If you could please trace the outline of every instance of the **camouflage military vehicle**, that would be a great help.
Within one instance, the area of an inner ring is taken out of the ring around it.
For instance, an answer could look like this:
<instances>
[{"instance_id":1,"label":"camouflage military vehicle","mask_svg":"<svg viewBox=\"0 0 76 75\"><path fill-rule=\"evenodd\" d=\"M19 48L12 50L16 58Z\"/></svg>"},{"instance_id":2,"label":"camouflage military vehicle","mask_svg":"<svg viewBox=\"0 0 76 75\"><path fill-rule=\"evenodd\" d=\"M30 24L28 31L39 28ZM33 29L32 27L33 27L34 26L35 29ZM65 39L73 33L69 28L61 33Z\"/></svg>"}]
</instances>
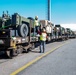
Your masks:
<instances>
[{"instance_id":1,"label":"camouflage military vehicle","mask_svg":"<svg viewBox=\"0 0 76 75\"><path fill-rule=\"evenodd\" d=\"M33 30L33 26L34 20L33 20L29 18L28 19L19 15L18 13L14 13L11 17L9 16L7 15L9 14L5 14L3 13L2 17L0 19L0 51L2 51L2 50L6 52L7 52L7 53L11 58L13 55L17 55L17 54L22 52L23 51L27 51L27 53L29 49L34 47L35 42L38 41L38 37L34 37L32 36Z\"/></svg>"},{"instance_id":2,"label":"camouflage military vehicle","mask_svg":"<svg viewBox=\"0 0 76 75\"><path fill-rule=\"evenodd\" d=\"M61 27L61 25L57 24L59 25L55 25L55 31L56 39L58 39L65 40L65 36L66 38L65 33L65 28Z\"/></svg>"},{"instance_id":3,"label":"camouflage military vehicle","mask_svg":"<svg viewBox=\"0 0 76 75\"><path fill-rule=\"evenodd\" d=\"M47 35L48 36L47 41L51 41L52 39L52 31L53 27L51 22L47 20L40 20L40 21L42 28L45 27Z\"/></svg>"},{"instance_id":4,"label":"camouflage military vehicle","mask_svg":"<svg viewBox=\"0 0 76 75\"><path fill-rule=\"evenodd\" d=\"M73 32L70 28L66 28L68 33L68 38L75 38L75 35L74 30Z\"/></svg>"}]
</instances>

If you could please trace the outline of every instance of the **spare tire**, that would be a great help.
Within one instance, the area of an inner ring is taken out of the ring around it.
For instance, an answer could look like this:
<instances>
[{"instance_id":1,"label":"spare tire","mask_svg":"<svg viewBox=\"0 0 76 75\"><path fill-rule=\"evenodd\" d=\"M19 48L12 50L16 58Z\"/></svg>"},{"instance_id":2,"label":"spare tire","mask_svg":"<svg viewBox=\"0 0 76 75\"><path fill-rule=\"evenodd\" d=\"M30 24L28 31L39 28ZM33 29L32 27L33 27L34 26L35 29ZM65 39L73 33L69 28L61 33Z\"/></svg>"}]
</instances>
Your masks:
<instances>
[{"instance_id":1,"label":"spare tire","mask_svg":"<svg viewBox=\"0 0 76 75\"><path fill-rule=\"evenodd\" d=\"M28 26L25 24L21 24L23 25L19 25L17 31L18 31L18 35L21 37L26 37L28 34Z\"/></svg>"}]
</instances>

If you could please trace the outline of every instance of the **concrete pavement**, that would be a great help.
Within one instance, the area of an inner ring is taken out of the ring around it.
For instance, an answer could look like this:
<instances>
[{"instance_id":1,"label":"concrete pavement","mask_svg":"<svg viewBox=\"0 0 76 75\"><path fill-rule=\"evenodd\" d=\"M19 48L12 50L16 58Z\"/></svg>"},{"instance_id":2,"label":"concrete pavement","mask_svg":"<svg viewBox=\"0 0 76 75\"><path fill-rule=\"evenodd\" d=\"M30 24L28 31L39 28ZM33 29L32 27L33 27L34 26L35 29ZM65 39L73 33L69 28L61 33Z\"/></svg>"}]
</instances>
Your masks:
<instances>
[{"instance_id":1,"label":"concrete pavement","mask_svg":"<svg viewBox=\"0 0 76 75\"><path fill-rule=\"evenodd\" d=\"M43 58L34 64L27 68L21 72L16 75L76 75L76 40L73 40L73 41L61 47L52 53Z\"/></svg>"},{"instance_id":2,"label":"concrete pavement","mask_svg":"<svg viewBox=\"0 0 76 75\"><path fill-rule=\"evenodd\" d=\"M43 53L39 53L39 47L37 47L37 48L26 54L19 55L16 57L15 57L12 59L6 62L0 64L0 75L9 75L18 69L25 65L29 62L42 55L43 55ZM76 41L75 39L71 40L70 40L59 42L50 43L46 45L46 49L45 53L58 46L68 42ZM0 60L2 63L2 59L0 59ZM5 59L5 60L9 60L7 59ZM4 60L4 59L3 59L3 60Z\"/></svg>"}]
</instances>

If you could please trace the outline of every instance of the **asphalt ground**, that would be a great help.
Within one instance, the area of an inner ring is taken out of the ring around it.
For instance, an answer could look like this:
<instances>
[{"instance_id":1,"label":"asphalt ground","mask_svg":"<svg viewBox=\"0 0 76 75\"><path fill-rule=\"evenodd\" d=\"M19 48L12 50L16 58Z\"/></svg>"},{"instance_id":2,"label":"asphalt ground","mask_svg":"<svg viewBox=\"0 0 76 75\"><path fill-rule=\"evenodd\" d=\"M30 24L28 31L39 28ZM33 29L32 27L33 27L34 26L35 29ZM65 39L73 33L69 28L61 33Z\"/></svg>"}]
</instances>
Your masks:
<instances>
[{"instance_id":1,"label":"asphalt ground","mask_svg":"<svg viewBox=\"0 0 76 75\"><path fill-rule=\"evenodd\" d=\"M57 49L57 50L50 54L46 56L40 60L36 62L29 67L25 69L16 75L76 75L76 40L73 40L73 41Z\"/></svg>"},{"instance_id":2,"label":"asphalt ground","mask_svg":"<svg viewBox=\"0 0 76 75\"><path fill-rule=\"evenodd\" d=\"M0 75L11 75L9 74L14 75L16 75L13 73L16 73L18 69L19 69L33 60L37 58L50 51L51 50L52 50L57 47L61 45L66 43L67 45L69 41L70 43L74 41L76 41L76 39L71 39L73 40L69 40L60 42L55 42L47 44L46 45L46 49L45 53L39 53L39 47L38 47L26 54L25 53L17 56L17 57L12 58L14 59L0 59L0 62L4 61L4 62L0 64ZM18 73L20 73L19 71ZM54 50L54 52L55 52L55 51ZM51 54L52 54L52 53L51 52ZM6 61L6 62L5 63L5 61Z\"/></svg>"}]
</instances>

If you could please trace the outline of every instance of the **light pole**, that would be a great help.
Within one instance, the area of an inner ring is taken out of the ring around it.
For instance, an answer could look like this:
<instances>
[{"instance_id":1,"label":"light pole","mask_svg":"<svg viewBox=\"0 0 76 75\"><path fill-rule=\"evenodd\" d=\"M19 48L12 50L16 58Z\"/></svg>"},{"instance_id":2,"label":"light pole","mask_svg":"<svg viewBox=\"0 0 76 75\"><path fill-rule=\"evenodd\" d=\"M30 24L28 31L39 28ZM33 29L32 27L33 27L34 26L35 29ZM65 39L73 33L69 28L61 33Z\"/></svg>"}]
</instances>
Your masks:
<instances>
[{"instance_id":1,"label":"light pole","mask_svg":"<svg viewBox=\"0 0 76 75\"><path fill-rule=\"evenodd\" d=\"M48 0L48 11L47 13L48 17L49 22L50 20L50 0Z\"/></svg>"}]
</instances>

